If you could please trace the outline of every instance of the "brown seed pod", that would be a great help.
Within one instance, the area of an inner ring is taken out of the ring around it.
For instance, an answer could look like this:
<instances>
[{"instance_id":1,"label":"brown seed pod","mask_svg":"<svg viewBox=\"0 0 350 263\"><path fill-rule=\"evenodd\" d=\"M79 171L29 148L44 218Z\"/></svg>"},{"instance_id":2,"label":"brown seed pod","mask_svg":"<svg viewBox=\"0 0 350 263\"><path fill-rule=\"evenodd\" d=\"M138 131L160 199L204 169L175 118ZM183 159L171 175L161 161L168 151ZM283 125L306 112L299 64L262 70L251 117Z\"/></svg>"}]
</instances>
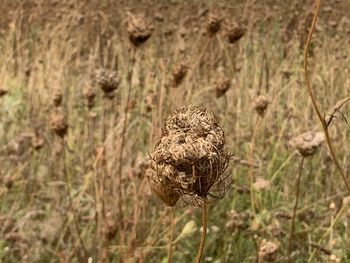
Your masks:
<instances>
[{"instance_id":1,"label":"brown seed pod","mask_svg":"<svg viewBox=\"0 0 350 263\"><path fill-rule=\"evenodd\" d=\"M199 107L190 106L184 107L168 117L162 130L163 134L156 146L151 158L154 163L153 166L157 167L158 182L166 189L170 189L182 195L190 195L199 204L203 201L205 202L208 194L212 186L218 181L228 165L229 157L225 147L225 140L223 131L216 119L203 108ZM153 169L151 164L149 169Z\"/></svg>"},{"instance_id":2,"label":"brown seed pod","mask_svg":"<svg viewBox=\"0 0 350 263\"><path fill-rule=\"evenodd\" d=\"M269 103L270 103L269 99L265 96L264 95L260 95L254 100L253 105L253 106L256 111L261 117L264 116L265 113Z\"/></svg>"},{"instance_id":3,"label":"brown seed pod","mask_svg":"<svg viewBox=\"0 0 350 263\"><path fill-rule=\"evenodd\" d=\"M65 136L67 132L68 126L65 114L61 111L57 111L57 112L52 114L49 122L51 130L53 130L58 136L63 137Z\"/></svg>"},{"instance_id":4,"label":"brown seed pod","mask_svg":"<svg viewBox=\"0 0 350 263\"><path fill-rule=\"evenodd\" d=\"M225 95L228 90L229 89L231 85L231 80L224 76L223 77L219 77L219 78L215 80L214 84L216 91L216 97L219 98Z\"/></svg>"},{"instance_id":5,"label":"brown seed pod","mask_svg":"<svg viewBox=\"0 0 350 263\"><path fill-rule=\"evenodd\" d=\"M206 27L209 34L209 36L213 36L220 30L221 26L222 17L221 19L216 13L212 12L210 12L208 17L208 21Z\"/></svg>"},{"instance_id":6,"label":"brown seed pod","mask_svg":"<svg viewBox=\"0 0 350 263\"><path fill-rule=\"evenodd\" d=\"M232 44L236 42L240 39L242 38L245 33L245 29L237 24L228 24L226 27L225 32L226 30L225 34L227 38L229 43Z\"/></svg>"},{"instance_id":7,"label":"brown seed pod","mask_svg":"<svg viewBox=\"0 0 350 263\"><path fill-rule=\"evenodd\" d=\"M90 86L88 86L83 89L83 95L85 99L87 107L90 109L94 106L96 94L95 90Z\"/></svg>"},{"instance_id":8,"label":"brown seed pod","mask_svg":"<svg viewBox=\"0 0 350 263\"><path fill-rule=\"evenodd\" d=\"M277 252L279 248L279 245L275 243L264 239L261 243L259 247L259 254L258 252L259 258L259 262L271 262L275 261Z\"/></svg>"},{"instance_id":9,"label":"brown seed pod","mask_svg":"<svg viewBox=\"0 0 350 263\"><path fill-rule=\"evenodd\" d=\"M306 132L294 138L289 142L291 146L296 148L300 154L304 157L312 156L317 150L325 139L324 133L322 132Z\"/></svg>"},{"instance_id":10,"label":"brown seed pod","mask_svg":"<svg viewBox=\"0 0 350 263\"><path fill-rule=\"evenodd\" d=\"M185 77L188 71L189 67L187 62L183 61L182 61L177 65L176 65L173 71L172 75L173 79L173 83L174 87L178 87L181 83Z\"/></svg>"},{"instance_id":11,"label":"brown seed pod","mask_svg":"<svg viewBox=\"0 0 350 263\"><path fill-rule=\"evenodd\" d=\"M56 88L53 93L52 96L52 100L55 107L57 107L61 106L61 105L63 98L63 94L60 88Z\"/></svg>"},{"instance_id":12,"label":"brown seed pod","mask_svg":"<svg viewBox=\"0 0 350 263\"><path fill-rule=\"evenodd\" d=\"M128 30L129 36L129 40L136 46L138 46L142 44L147 41L150 37L153 31L153 27L143 16L139 15L129 14L128 25L127 32Z\"/></svg>"},{"instance_id":13,"label":"brown seed pod","mask_svg":"<svg viewBox=\"0 0 350 263\"><path fill-rule=\"evenodd\" d=\"M118 88L119 84L118 74L117 71L114 71L106 69L98 69L95 74L96 82L105 93L108 94L112 92Z\"/></svg>"}]
</instances>

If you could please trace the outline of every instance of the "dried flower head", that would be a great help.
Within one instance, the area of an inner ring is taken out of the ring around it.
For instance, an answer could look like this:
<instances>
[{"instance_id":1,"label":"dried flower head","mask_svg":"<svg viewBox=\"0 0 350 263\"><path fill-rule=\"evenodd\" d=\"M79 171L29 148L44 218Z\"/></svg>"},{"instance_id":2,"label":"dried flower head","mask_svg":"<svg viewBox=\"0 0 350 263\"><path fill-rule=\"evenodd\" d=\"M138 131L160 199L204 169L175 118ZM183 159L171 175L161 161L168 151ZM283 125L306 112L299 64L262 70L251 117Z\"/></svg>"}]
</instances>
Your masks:
<instances>
[{"instance_id":1,"label":"dried flower head","mask_svg":"<svg viewBox=\"0 0 350 263\"><path fill-rule=\"evenodd\" d=\"M83 93L84 99L85 97L87 107L90 109L94 106L96 94L95 90L90 86L88 86L84 88Z\"/></svg>"},{"instance_id":2,"label":"dried flower head","mask_svg":"<svg viewBox=\"0 0 350 263\"><path fill-rule=\"evenodd\" d=\"M276 259L276 255L279 248L279 245L275 243L264 239L261 243L259 247L259 251L258 256L259 254L259 263L261 260L261 262L265 261L270 262L274 261Z\"/></svg>"},{"instance_id":3,"label":"dried flower head","mask_svg":"<svg viewBox=\"0 0 350 263\"><path fill-rule=\"evenodd\" d=\"M219 78L215 80L214 84L216 91L216 97L219 98L225 95L229 88L230 88L231 84L231 83L230 79L224 76L223 77L219 77Z\"/></svg>"},{"instance_id":4,"label":"dried flower head","mask_svg":"<svg viewBox=\"0 0 350 263\"><path fill-rule=\"evenodd\" d=\"M63 137L65 136L67 132L68 126L65 114L61 111L57 111L51 115L50 122L49 122L51 130L53 130L58 136Z\"/></svg>"},{"instance_id":5,"label":"dried flower head","mask_svg":"<svg viewBox=\"0 0 350 263\"><path fill-rule=\"evenodd\" d=\"M265 96L264 95L259 95L255 100L254 99L253 106L256 111L260 116L264 116L265 113L269 103L270 103L269 99Z\"/></svg>"},{"instance_id":6,"label":"dried flower head","mask_svg":"<svg viewBox=\"0 0 350 263\"><path fill-rule=\"evenodd\" d=\"M5 87L1 87L0 85L0 97L1 97L7 94L8 92L8 91Z\"/></svg>"},{"instance_id":7,"label":"dried flower head","mask_svg":"<svg viewBox=\"0 0 350 263\"><path fill-rule=\"evenodd\" d=\"M150 37L153 31L153 26L143 17L144 16L131 14L129 12L128 24L128 28L127 28L129 35L129 40L136 46L138 46L147 41Z\"/></svg>"},{"instance_id":8,"label":"dried flower head","mask_svg":"<svg viewBox=\"0 0 350 263\"><path fill-rule=\"evenodd\" d=\"M206 27L209 34L211 36L215 35L220 29L221 28L221 24L222 18L219 17L216 13L212 12L210 12L208 17L208 21Z\"/></svg>"},{"instance_id":9,"label":"dried flower head","mask_svg":"<svg viewBox=\"0 0 350 263\"><path fill-rule=\"evenodd\" d=\"M181 83L185 77L188 71L189 67L187 62L183 61L182 61L177 65L176 65L174 69L172 74L173 78L174 87L178 87Z\"/></svg>"},{"instance_id":10,"label":"dried flower head","mask_svg":"<svg viewBox=\"0 0 350 263\"><path fill-rule=\"evenodd\" d=\"M95 76L96 78L96 82L105 93L108 94L112 92L118 88L119 82L118 75L117 71L110 70L106 69L98 69Z\"/></svg>"},{"instance_id":11,"label":"dried flower head","mask_svg":"<svg viewBox=\"0 0 350 263\"><path fill-rule=\"evenodd\" d=\"M156 104L157 100L157 97L155 93L151 92L145 99L146 108L147 112L149 112L153 109Z\"/></svg>"},{"instance_id":12,"label":"dried flower head","mask_svg":"<svg viewBox=\"0 0 350 263\"><path fill-rule=\"evenodd\" d=\"M304 157L312 156L317 150L321 144L325 139L324 134L321 132L306 132L294 138L290 141L290 145L296 148L300 154Z\"/></svg>"},{"instance_id":13,"label":"dried flower head","mask_svg":"<svg viewBox=\"0 0 350 263\"><path fill-rule=\"evenodd\" d=\"M227 38L229 43L232 44L236 42L243 37L243 36L245 32L244 28L240 26L237 24L228 24L226 27L225 34Z\"/></svg>"},{"instance_id":14,"label":"dried flower head","mask_svg":"<svg viewBox=\"0 0 350 263\"><path fill-rule=\"evenodd\" d=\"M56 88L53 92L52 96L52 100L55 107L59 107L61 105L63 98L63 94L60 88Z\"/></svg>"},{"instance_id":15,"label":"dried flower head","mask_svg":"<svg viewBox=\"0 0 350 263\"><path fill-rule=\"evenodd\" d=\"M44 144L44 139L38 135L37 134L33 136L32 139L32 147L36 150L37 150L41 149Z\"/></svg>"},{"instance_id":16,"label":"dried flower head","mask_svg":"<svg viewBox=\"0 0 350 263\"><path fill-rule=\"evenodd\" d=\"M208 194L212 186L217 183L227 167L229 159L229 155L226 151L224 133L222 129L215 118L204 109L200 107L189 106L182 108L168 117L162 129L163 135L156 145L155 149L151 157L151 164L149 169L153 170L158 179L154 181L160 182L163 187L171 190L182 195L191 195L198 205L203 201L205 202Z\"/></svg>"}]
</instances>

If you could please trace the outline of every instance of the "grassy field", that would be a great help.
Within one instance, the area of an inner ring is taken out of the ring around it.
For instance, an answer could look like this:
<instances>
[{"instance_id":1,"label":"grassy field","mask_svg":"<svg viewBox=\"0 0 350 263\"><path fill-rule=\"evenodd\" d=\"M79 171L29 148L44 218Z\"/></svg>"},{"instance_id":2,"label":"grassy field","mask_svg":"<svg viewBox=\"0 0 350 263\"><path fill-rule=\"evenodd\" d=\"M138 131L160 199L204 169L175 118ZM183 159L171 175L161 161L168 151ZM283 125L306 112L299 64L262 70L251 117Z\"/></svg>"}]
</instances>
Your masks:
<instances>
[{"instance_id":1,"label":"grassy field","mask_svg":"<svg viewBox=\"0 0 350 263\"><path fill-rule=\"evenodd\" d=\"M0 262L194 262L200 245L202 230L202 207L208 207L207 235L202 262L350 262L350 194L333 160L325 141L314 147L309 155L301 155L295 138L305 132L324 132L306 89L303 68L303 51L315 6L314 1L289 0L239 1L124 0L77 1L2 0L0 22ZM182 196L174 207L167 206L152 192L146 172L153 152L159 145L159 139L165 134L163 124L176 109L190 105L201 106L214 115L225 133L226 147L231 156L227 169L209 193L196 202L196 195ZM350 181L350 122L350 106L346 103L350 93L350 4L345 1L322 1L316 28L308 53L310 82L322 114L327 120L330 139L345 177ZM297 190L299 201L295 209ZM264 98L268 104L259 105Z\"/></svg>"}]
</instances>

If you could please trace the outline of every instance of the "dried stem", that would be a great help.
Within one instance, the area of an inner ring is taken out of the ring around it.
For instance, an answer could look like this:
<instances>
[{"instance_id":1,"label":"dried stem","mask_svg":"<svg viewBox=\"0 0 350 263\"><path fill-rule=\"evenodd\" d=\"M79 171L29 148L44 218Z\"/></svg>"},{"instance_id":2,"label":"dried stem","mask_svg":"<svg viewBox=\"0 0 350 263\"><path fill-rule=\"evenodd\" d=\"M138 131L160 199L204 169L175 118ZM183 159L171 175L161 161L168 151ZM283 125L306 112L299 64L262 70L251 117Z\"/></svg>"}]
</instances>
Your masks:
<instances>
[{"instance_id":1,"label":"dried stem","mask_svg":"<svg viewBox=\"0 0 350 263\"><path fill-rule=\"evenodd\" d=\"M67 169L66 148L66 142L65 138L62 138L63 148L63 169L66 183L67 189L67 193L69 202L69 206L72 212L74 222L77 233L81 247L84 253L84 258L87 258L88 254L88 253L84 244L83 240L81 236L81 232L78 221L75 209L74 210L73 202L71 194L70 182L68 173Z\"/></svg>"},{"instance_id":2,"label":"dried stem","mask_svg":"<svg viewBox=\"0 0 350 263\"><path fill-rule=\"evenodd\" d=\"M312 102L313 107L322 125L325 135L327 144L333 160L335 164L341 175L342 179L345 184L348 191L350 194L350 185L346 178L346 176L337 158L332 144L330 138L326 122L319 108L311 86L310 81L308 75L308 52L311 41L312 36L314 32L319 12L321 0L316 0L316 5L315 12L312 23L311 28L306 41L304 52L304 73L305 81L308 93L310 98Z\"/></svg>"},{"instance_id":3,"label":"dried stem","mask_svg":"<svg viewBox=\"0 0 350 263\"><path fill-rule=\"evenodd\" d=\"M202 256L203 258L205 244L207 231L207 224L208 218L207 203L205 202L203 203L202 222L202 235L201 237L200 244L198 252L196 259L196 263L200 263L202 260Z\"/></svg>"},{"instance_id":4,"label":"dried stem","mask_svg":"<svg viewBox=\"0 0 350 263\"><path fill-rule=\"evenodd\" d=\"M172 263L173 261L173 243L175 227L175 223L174 214L175 214L174 207L170 207L170 221L171 219L170 225L171 223L170 232L169 242L168 253L168 263Z\"/></svg>"},{"instance_id":5,"label":"dried stem","mask_svg":"<svg viewBox=\"0 0 350 263\"><path fill-rule=\"evenodd\" d=\"M250 190L251 206L252 212L255 217L256 214L256 208L255 195L253 185L254 181L253 174L253 166L249 166L248 175L250 186ZM248 159L248 161L253 161L253 157L255 141L256 134L259 126L262 119L262 117L258 116L258 119L256 123L255 124L251 141Z\"/></svg>"},{"instance_id":6,"label":"dried stem","mask_svg":"<svg viewBox=\"0 0 350 263\"><path fill-rule=\"evenodd\" d=\"M293 212L291 224L290 235L289 239L288 254L288 262L292 262L290 257L291 255L293 241L294 237L295 221L298 204L299 198L300 186L302 170L304 161L304 157L302 157L299 169L299 172L296 184L296 193L295 195L296 197Z\"/></svg>"}]
</instances>

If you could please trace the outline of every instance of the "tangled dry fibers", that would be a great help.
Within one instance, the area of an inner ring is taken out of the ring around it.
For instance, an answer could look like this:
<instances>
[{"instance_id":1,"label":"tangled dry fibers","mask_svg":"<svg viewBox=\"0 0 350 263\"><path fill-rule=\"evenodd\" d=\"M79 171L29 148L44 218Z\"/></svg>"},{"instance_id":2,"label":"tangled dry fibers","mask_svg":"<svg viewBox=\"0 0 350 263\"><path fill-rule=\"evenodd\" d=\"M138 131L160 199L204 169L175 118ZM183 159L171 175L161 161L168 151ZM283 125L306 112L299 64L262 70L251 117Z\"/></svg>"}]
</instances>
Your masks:
<instances>
[{"instance_id":1,"label":"tangled dry fibers","mask_svg":"<svg viewBox=\"0 0 350 263\"><path fill-rule=\"evenodd\" d=\"M188 106L180 109L176 112L168 117L164 125L161 139L157 142L151 158L149 167L145 173L149 180L152 188L161 200L172 207L182 195L190 195L198 206L205 201L212 186L219 181L227 167L229 159L229 155L225 147L225 140L224 133L217 121L206 109L200 107Z\"/></svg>"}]
</instances>

